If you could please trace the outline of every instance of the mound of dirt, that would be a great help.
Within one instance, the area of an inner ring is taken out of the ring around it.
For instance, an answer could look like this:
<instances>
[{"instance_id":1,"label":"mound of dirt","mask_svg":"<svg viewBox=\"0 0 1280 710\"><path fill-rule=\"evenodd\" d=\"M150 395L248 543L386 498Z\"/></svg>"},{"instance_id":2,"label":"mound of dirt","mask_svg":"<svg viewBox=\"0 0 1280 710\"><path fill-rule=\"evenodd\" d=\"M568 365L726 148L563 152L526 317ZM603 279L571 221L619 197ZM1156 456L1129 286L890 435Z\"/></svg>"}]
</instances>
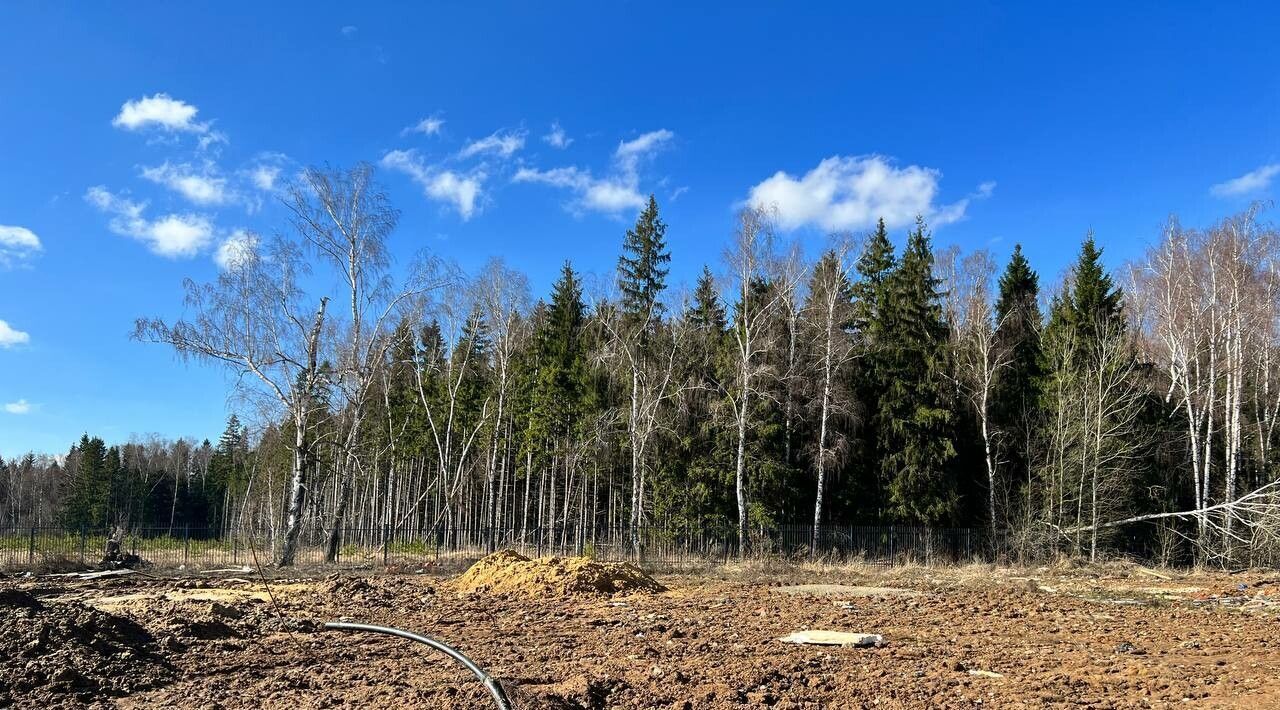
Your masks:
<instances>
[{"instance_id":1,"label":"mound of dirt","mask_svg":"<svg viewBox=\"0 0 1280 710\"><path fill-rule=\"evenodd\" d=\"M44 603L29 593L18 589L2 589L0 595L0 659L0 706L18 705L50 707L76 700L84 701L105 696L118 696L166 683L173 675L173 667L157 654L157 646L152 636L142 627L129 619L100 611L78 603Z\"/></svg>"},{"instance_id":2,"label":"mound of dirt","mask_svg":"<svg viewBox=\"0 0 1280 710\"><path fill-rule=\"evenodd\" d=\"M629 563L600 563L584 557L554 557L531 559L511 550L505 550L490 555L478 561L455 581L455 589L465 593L481 592L500 595L548 597L583 596L606 596L623 593L654 593L665 591L664 587L637 567Z\"/></svg>"}]
</instances>

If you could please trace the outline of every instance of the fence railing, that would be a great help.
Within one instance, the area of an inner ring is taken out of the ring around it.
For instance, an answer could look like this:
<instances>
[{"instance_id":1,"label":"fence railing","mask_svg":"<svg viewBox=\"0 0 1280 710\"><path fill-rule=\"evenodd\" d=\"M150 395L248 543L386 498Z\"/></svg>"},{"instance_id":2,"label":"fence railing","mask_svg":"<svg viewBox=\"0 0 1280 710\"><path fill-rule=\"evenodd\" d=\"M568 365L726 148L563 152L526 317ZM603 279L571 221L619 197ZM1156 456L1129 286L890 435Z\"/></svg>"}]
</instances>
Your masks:
<instances>
[{"instance_id":1,"label":"fence railing","mask_svg":"<svg viewBox=\"0 0 1280 710\"><path fill-rule=\"evenodd\" d=\"M638 529L579 526L530 527L523 529L443 526L432 530L396 530L389 527L343 529L334 564L352 566L429 566L464 564L499 549L513 549L530 556L583 555L604 561L637 561L650 566L710 565L739 559L739 542L735 532L682 527L646 526ZM890 526L821 526L815 535L811 526L787 526L751 531L746 557L755 558L806 559L815 556L831 561L858 561L881 564L956 562L985 557L982 532L966 528L948 529ZM268 530L245 531L234 534L195 528L141 528L129 530L119 540L119 554L136 556L140 564L160 568L189 568L204 569L273 563L279 550L280 536ZM92 565L102 562L112 531L101 529L70 530L60 527L0 528L0 569ZM301 566L326 565L327 534L312 530L300 536L294 563Z\"/></svg>"}]
</instances>

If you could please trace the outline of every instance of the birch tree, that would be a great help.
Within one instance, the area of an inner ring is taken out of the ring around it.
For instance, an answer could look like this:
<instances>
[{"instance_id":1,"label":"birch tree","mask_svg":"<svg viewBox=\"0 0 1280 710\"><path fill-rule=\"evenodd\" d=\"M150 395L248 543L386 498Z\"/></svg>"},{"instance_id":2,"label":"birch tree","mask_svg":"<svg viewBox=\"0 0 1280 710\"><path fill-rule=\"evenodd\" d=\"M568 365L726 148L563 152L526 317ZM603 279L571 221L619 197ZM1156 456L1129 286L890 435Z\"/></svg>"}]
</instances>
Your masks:
<instances>
[{"instance_id":1,"label":"birch tree","mask_svg":"<svg viewBox=\"0 0 1280 710\"><path fill-rule=\"evenodd\" d=\"M771 348L774 335L770 322L778 305L779 290L758 288L772 280L775 270L773 214L764 207L755 207L741 210L731 244L725 253L725 262L738 299L731 327L735 360L734 375L724 388L736 429L735 482L739 555L746 555L748 542L748 490L746 448L751 408L755 398L768 396L762 381L771 373L765 356Z\"/></svg>"},{"instance_id":2,"label":"birch tree","mask_svg":"<svg viewBox=\"0 0 1280 710\"><path fill-rule=\"evenodd\" d=\"M194 315L170 324L161 319L137 319L134 338L172 346L180 358L221 364L237 376L237 387L247 388L255 381L261 388L241 390L251 396L265 393L286 413L293 426L292 467L288 485L285 528L277 559L279 566L293 565L310 482L311 436L317 413L316 395L330 375L320 368L320 356L325 343L327 297L309 301L298 283L305 266L298 245L279 238L264 246L252 235L244 241L215 282L204 284L186 281L186 307Z\"/></svg>"},{"instance_id":3,"label":"birch tree","mask_svg":"<svg viewBox=\"0 0 1280 710\"><path fill-rule=\"evenodd\" d=\"M816 393L816 402L810 405L817 410L817 435L813 459L817 479L810 553L816 556L824 511L824 498L830 473L838 464L841 453L847 450L848 441L837 422L851 420L853 416L851 391L845 380L849 367L860 350L853 334L853 293L850 276L852 265L849 260L850 246L847 239L839 239L834 247L823 254L814 268L802 314L802 333L814 363L811 392Z\"/></svg>"}]
</instances>

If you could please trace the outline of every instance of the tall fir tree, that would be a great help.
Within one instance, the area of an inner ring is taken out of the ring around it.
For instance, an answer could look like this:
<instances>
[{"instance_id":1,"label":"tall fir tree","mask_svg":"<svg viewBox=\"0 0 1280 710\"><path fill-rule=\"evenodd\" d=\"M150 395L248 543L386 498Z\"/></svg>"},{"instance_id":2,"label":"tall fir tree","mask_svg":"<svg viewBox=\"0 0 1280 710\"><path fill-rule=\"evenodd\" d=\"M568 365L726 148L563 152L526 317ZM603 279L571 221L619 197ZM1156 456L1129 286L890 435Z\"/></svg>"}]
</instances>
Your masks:
<instances>
[{"instance_id":1,"label":"tall fir tree","mask_svg":"<svg viewBox=\"0 0 1280 710\"><path fill-rule=\"evenodd\" d=\"M1123 291L1114 284L1102 263L1102 250L1097 247L1091 232L1082 243L1081 250L1073 270L1073 278L1068 302L1070 323L1084 343L1091 343L1102 337L1104 332L1114 329L1123 330L1125 326L1122 310Z\"/></svg>"},{"instance_id":2,"label":"tall fir tree","mask_svg":"<svg viewBox=\"0 0 1280 710\"><path fill-rule=\"evenodd\" d=\"M586 315L580 279L567 260L562 269L561 276L554 286L550 304L546 307L546 317L537 336L539 353L538 385L534 393L534 416L539 425L540 433L548 443L559 443L571 434L575 424L581 423L580 405L586 390L587 373L584 334Z\"/></svg>"},{"instance_id":3,"label":"tall fir tree","mask_svg":"<svg viewBox=\"0 0 1280 710\"><path fill-rule=\"evenodd\" d=\"M1019 245L1015 245L1011 258L999 281L999 293L996 304L996 321L995 348L1000 357L1006 358L1008 364L997 373L992 396L991 417L995 430L1002 434L997 443L1003 458L1007 463L1013 484L1023 487L1024 513L1030 515L1031 461L1032 440L1040 418L1041 389L1044 371L1041 342L1042 318L1039 305L1039 283L1037 273L1032 270Z\"/></svg>"},{"instance_id":4,"label":"tall fir tree","mask_svg":"<svg viewBox=\"0 0 1280 710\"><path fill-rule=\"evenodd\" d=\"M647 205L638 218L635 226L626 231L618 264L618 281L621 294L621 309L628 319L641 325L650 325L660 319L662 315L660 297L666 286L670 256L665 240L667 226L660 218L655 196L650 195Z\"/></svg>"},{"instance_id":5,"label":"tall fir tree","mask_svg":"<svg viewBox=\"0 0 1280 710\"><path fill-rule=\"evenodd\" d=\"M887 503L888 480L880 463L885 453L878 412L880 399L888 384L889 369L887 344L890 338L890 280L898 264L884 221L882 217L866 242L855 266L857 278L852 285L852 327L866 354L853 367L852 385L855 401L863 413L861 426L853 444L851 475L847 486L834 492L833 506L848 508L852 518L862 519L869 515L882 515Z\"/></svg>"},{"instance_id":6,"label":"tall fir tree","mask_svg":"<svg viewBox=\"0 0 1280 710\"><path fill-rule=\"evenodd\" d=\"M882 464L888 489L891 512L899 520L929 525L951 522L958 505L957 485L950 465L956 454L954 436L956 403L953 390L948 386L949 356L948 326L944 319L938 280L933 274L933 253L924 221L918 217L915 229L909 235L901 261L889 281L890 303L884 316L886 377L878 411L878 427L885 443Z\"/></svg>"}]
</instances>

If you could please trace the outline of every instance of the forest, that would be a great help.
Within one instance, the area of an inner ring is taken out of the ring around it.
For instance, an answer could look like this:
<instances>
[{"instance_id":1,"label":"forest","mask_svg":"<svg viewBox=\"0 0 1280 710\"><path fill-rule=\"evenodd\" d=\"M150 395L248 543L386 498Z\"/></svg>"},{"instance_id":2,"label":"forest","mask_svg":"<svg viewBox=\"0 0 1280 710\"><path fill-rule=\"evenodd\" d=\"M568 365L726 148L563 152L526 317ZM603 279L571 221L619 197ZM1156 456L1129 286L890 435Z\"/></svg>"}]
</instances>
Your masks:
<instances>
[{"instance_id":1,"label":"forest","mask_svg":"<svg viewBox=\"0 0 1280 710\"><path fill-rule=\"evenodd\" d=\"M168 347L180 358L225 369L233 375L235 411L216 440L137 439L112 445L88 433L60 456L31 455L0 463L0 527L197 529L215 537L252 529L270 534L278 564L291 564L302 535L322 538L332 557L351 528L427 531L457 525L506 540L546 528L623 530L638 547L642 527L693 529L734 536L743 555L765 530L807 525L817 553L823 525L890 525L979 528L991 554L1026 560L1069 554L1093 558L1139 551L1167 562L1224 565L1280 562L1280 484L1270 450L1280 436L1280 237L1259 205L1200 229L1169 219L1139 259L1110 271L1092 234L1084 235L1071 268L1045 280L1016 246L1004 265L986 251L936 250L924 219L897 235L881 223L867 234L833 234L815 255L780 233L768 204L742 209L730 225L721 263L705 265L693 285L669 283L668 228L654 199L621 234L616 270L593 277L566 261L550 293L537 298L520 270L495 257L473 274L426 252L398 265L389 250L400 217L367 164L345 169L307 169L287 192L279 234L244 238L214 282L186 284L186 301L156 308L188 315L177 321L140 314L134 335L139 347Z\"/></svg>"}]
</instances>

